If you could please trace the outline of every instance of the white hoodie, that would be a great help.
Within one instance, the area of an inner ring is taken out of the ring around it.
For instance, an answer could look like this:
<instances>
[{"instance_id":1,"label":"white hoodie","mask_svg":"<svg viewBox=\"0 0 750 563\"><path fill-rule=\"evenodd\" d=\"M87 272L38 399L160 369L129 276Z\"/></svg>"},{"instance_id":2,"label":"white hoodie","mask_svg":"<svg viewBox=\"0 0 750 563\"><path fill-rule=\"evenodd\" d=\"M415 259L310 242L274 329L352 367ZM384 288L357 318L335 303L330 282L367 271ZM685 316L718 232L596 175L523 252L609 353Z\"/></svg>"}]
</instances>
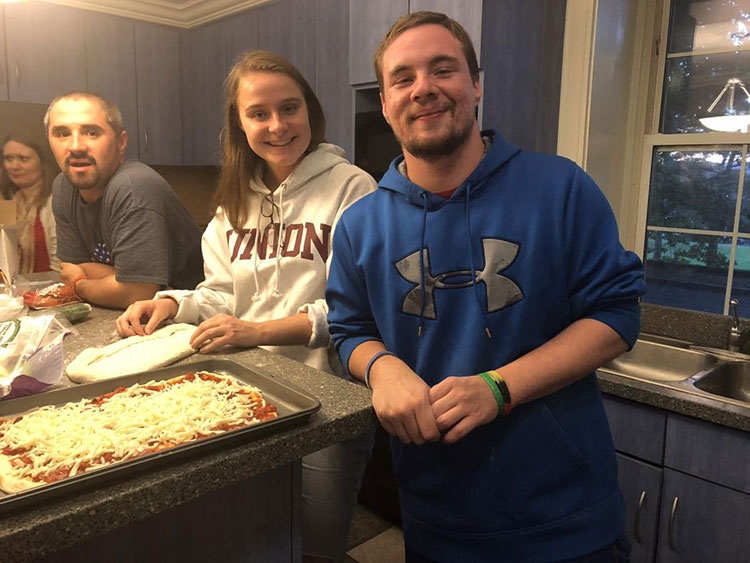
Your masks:
<instances>
[{"instance_id":1,"label":"white hoodie","mask_svg":"<svg viewBox=\"0 0 750 563\"><path fill-rule=\"evenodd\" d=\"M279 353L318 369L341 375L340 362L329 345L325 288L331 257L333 229L344 210L357 199L377 188L372 176L345 160L343 150L335 145L324 143L302 159L292 173L273 193L262 182L262 166L250 183L248 208L249 216L239 233L233 230L222 208L218 208L202 237L205 279L194 291L176 290L158 292L156 297L168 296L177 300L179 307L175 322L197 323L221 312L244 320L257 322L273 320L306 311L312 326L312 336L307 346L263 346L268 350ZM276 206L272 220L269 216L271 198Z\"/></svg>"}]
</instances>

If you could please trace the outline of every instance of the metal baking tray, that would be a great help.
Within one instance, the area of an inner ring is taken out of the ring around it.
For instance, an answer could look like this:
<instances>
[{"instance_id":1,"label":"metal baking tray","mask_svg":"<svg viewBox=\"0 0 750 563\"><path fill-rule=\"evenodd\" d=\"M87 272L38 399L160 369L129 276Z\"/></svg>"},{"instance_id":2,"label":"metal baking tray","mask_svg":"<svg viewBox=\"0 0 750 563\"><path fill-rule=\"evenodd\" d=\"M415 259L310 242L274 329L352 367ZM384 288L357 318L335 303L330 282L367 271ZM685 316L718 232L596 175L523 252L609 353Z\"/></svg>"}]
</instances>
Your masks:
<instances>
[{"instance_id":1,"label":"metal baking tray","mask_svg":"<svg viewBox=\"0 0 750 563\"><path fill-rule=\"evenodd\" d=\"M44 405L58 405L97 397L122 387L175 377L195 371L208 371L230 376L260 389L266 400L277 407L278 418L255 425L226 432L219 435L201 439L168 449L117 463L55 482L17 493L9 494L0 491L0 515L34 504L92 489L103 484L168 464L174 464L189 458L232 447L306 422L309 417L320 409L320 401L300 388L280 378L254 367L248 367L231 360L216 358L184 364L41 393L25 397L0 402L0 417L15 416Z\"/></svg>"}]
</instances>

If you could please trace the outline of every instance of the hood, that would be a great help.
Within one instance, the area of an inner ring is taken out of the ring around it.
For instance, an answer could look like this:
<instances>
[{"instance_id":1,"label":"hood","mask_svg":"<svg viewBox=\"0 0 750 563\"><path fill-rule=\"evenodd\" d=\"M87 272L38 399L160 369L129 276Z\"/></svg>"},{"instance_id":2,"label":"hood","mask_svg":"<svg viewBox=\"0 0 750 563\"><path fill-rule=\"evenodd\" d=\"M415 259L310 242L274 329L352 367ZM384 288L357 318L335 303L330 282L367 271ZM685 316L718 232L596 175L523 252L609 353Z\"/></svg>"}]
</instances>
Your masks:
<instances>
[{"instance_id":1,"label":"hood","mask_svg":"<svg viewBox=\"0 0 750 563\"><path fill-rule=\"evenodd\" d=\"M270 217L264 219L261 211L256 214L256 230L260 234L263 221L278 222L278 234L276 238L275 261L275 282L272 294L276 298L282 295L279 290L281 273L280 262L284 245L285 219L286 209L284 205L285 199L295 201L295 192L322 174L341 164L349 164L345 158L343 149L335 145L321 142L315 150L304 156L288 177L272 193L263 182L263 167L259 166L250 182L250 187L258 201L257 205L261 205L264 199L268 200L278 211L278 217L274 218L272 210ZM253 302L262 299L259 289L258 274L258 253L254 252L253 273L255 280L256 291L252 297Z\"/></svg>"},{"instance_id":2,"label":"hood","mask_svg":"<svg viewBox=\"0 0 750 563\"><path fill-rule=\"evenodd\" d=\"M487 179L493 175L511 159L520 152L520 148L508 142L496 130L486 130L481 133L483 137L489 137L492 141L487 152L476 168L448 200L444 198L428 192L408 179L399 172L398 168L404 160L403 154L395 158L378 184L379 188L397 193L404 197L412 204L421 208L426 206L428 210L437 209L449 201L464 200L466 196L466 187L468 183L471 187L470 198L481 194L485 188Z\"/></svg>"},{"instance_id":3,"label":"hood","mask_svg":"<svg viewBox=\"0 0 750 563\"><path fill-rule=\"evenodd\" d=\"M314 178L340 164L348 164L343 149L330 143L320 143L316 149L304 156L294 170L282 183L283 189L286 197ZM256 171L255 176L249 184L252 190L261 194L267 194L269 190L262 181L263 167L259 166Z\"/></svg>"}]
</instances>

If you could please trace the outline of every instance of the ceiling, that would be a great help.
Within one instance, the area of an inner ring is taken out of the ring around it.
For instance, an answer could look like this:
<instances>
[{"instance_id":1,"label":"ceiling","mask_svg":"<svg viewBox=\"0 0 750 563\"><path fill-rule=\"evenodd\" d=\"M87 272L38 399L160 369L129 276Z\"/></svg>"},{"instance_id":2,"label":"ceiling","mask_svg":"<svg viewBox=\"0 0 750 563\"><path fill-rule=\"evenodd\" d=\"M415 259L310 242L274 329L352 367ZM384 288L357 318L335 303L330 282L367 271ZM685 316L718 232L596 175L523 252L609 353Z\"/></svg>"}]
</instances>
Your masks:
<instances>
[{"instance_id":1,"label":"ceiling","mask_svg":"<svg viewBox=\"0 0 750 563\"><path fill-rule=\"evenodd\" d=\"M275 1L276 0L41 0L45 2L79 8L184 28L192 28L244 10L253 7Z\"/></svg>"}]
</instances>

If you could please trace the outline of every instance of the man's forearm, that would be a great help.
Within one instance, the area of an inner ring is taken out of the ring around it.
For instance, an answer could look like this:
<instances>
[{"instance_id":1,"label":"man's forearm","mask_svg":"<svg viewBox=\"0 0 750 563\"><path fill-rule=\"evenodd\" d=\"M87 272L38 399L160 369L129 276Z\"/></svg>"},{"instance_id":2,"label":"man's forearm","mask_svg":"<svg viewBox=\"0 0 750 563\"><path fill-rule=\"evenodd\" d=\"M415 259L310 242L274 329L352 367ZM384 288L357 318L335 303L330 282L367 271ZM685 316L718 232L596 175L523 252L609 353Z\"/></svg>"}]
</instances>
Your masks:
<instances>
[{"instance_id":1,"label":"man's forearm","mask_svg":"<svg viewBox=\"0 0 750 563\"><path fill-rule=\"evenodd\" d=\"M617 332L604 323L591 319L582 319L573 323L554 338L536 349L508 364L494 367L501 374L509 389L513 407L552 393L580 379L619 355L627 351L628 345Z\"/></svg>"},{"instance_id":2,"label":"man's forearm","mask_svg":"<svg viewBox=\"0 0 750 563\"><path fill-rule=\"evenodd\" d=\"M114 273L103 277L79 279L75 284L75 292L83 299L97 305L114 308L124 309L135 301L151 299L160 288L158 284L144 283L125 283L116 281Z\"/></svg>"}]
</instances>

